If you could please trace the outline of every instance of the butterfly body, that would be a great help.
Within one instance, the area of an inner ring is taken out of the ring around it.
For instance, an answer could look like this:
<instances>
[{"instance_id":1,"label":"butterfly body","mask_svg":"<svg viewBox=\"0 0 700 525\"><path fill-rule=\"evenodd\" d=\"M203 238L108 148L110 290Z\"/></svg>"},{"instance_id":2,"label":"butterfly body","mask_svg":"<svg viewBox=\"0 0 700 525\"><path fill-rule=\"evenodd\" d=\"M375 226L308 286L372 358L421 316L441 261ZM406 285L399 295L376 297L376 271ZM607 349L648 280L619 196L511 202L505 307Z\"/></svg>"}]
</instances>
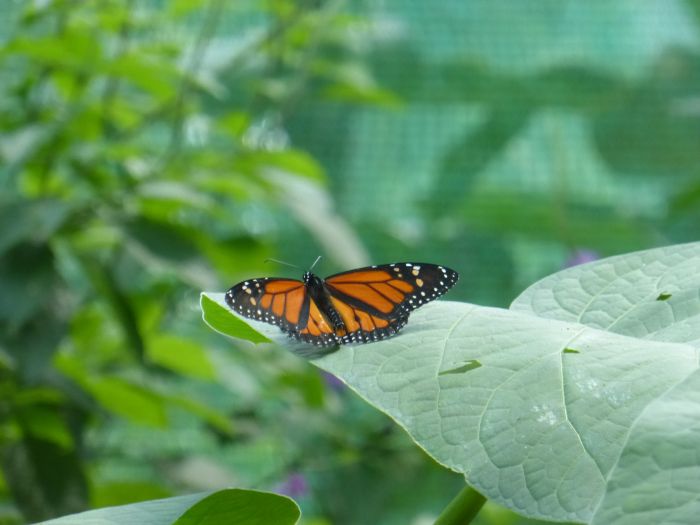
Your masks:
<instances>
[{"instance_id":1,"label":"butterfly body","mask_svg":"<svg viewBox=\"0 0 700 525\"><path fill-rule=\"evenodd\" d=\"M310 298L315 302L319 309L327 318L331 327L337 335L345 330L345 323L340 315L333 306L331 293L326 286L324 280L310 272L306 272L303 277L303 281L305 285Z\"/></svg>"},{"instance_id":2,"label":"butterfly body","mask_svg":"<svg viewBox=\"0 0 700 525\"><path fill-rule=\"evenodd\" d=\"M371 342L395 335L406 323L412 310L444 294L458 279L458 273L445 267L426 263L394 263L361 268L333 275L324 280L311 272L305 272L302 281L282 278L267 278L253 279L237 284L226 293L226 301L230 308L243 316L277 325L284 332L300 340L322 346Z\"/></svg>"}]
</instances>

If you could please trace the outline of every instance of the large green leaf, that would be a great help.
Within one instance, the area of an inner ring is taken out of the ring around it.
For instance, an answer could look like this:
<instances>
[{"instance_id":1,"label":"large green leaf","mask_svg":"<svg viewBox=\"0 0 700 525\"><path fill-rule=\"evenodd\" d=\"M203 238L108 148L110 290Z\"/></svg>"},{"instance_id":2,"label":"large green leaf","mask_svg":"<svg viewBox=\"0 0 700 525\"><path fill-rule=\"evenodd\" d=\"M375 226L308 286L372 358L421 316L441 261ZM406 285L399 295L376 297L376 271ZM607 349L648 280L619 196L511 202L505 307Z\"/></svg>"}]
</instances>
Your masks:
<instances>
[{"instance_id":1,"label":"large green leaf","mask_svg":"<svg viewBox=\"0 0 700 525\"><path fill-rule=\"evenodd\" d=\"M613 524L635 525L641 523L696 524L700 514L700 379L700 372L696 371L684 381L650 404L633 427L624 450L608 481L606 494L594 516L593 523L602 525Z\"/></svg>"},{"instance_id":2,"label":"large green leaf","mask_svg":"<svg viewBox=\"0 0 700 525\"><path fill-rule=\"evenodd\" d=\"M532 285L511 304L512 310L558 320L580 323L588 326L644 339L689 343L697 348L700 344L700 243L690 243L622 255L575 267L552 275Z\"/></svg>"},{"instance_id":3,"label":"large green leaf","mask_svg":"<svg viewBox=\"0 0 700 525\"><path fill-rule=\"evenodd\" d=\"M514 311L450 302L432 303L416 311L402 335L377 344L344 347L318 359L314 363L341 378L354 390L405 428L419 446L444 465L464 474L470 484L492 499L523 514L550 519L588 522L608 490L608 479L616 467L631 430L647 406L683 380L698 367L697 353L691 342L700 339L700 324L692 321L699 313L700 243L631 254L568 270L536 284L514 303ZM286 339L276 327L253 323L269 337L280 342ZM219 295L206 304L211 308L226 309Z\"/></svg>"},{"instance_id":4,"label":"large green leaf","mask_svg":"<svg viewBox=\"0 0 700 525\"><path fill-rule=\"evenodd\" d=\"M225 523L233 525L253 525L273 523L277 525L294 525L299 520L300 512L296 504L289 498L269 493L239 489L226 489L212 493L203 493L93 510L44 522L45 525L125 525L129 524L152 525L187 525L194 524L203 525Z\"/></svg>"},{"instance_id":5,"label":"large green leaf","mask_svg":"<svg viewBox=\"0 0 700 525\"><path fill-rule=\"evenodd\" d=\"M549 277L533 285L515 300L511 308L522 311L531 311L541 316L565 320L577 320L588 325L649 340L682 341L696 348L700 347L700 242L630 254L572 268ZM700 401L700 373L696 371L686 379L649 405L631 429L625 447L608 477L605 495L595 515L594 523L696 523L700 508L697 489L700 485ZM625 301L611 301L616 296Z\"/></svg>"}]
</instances>

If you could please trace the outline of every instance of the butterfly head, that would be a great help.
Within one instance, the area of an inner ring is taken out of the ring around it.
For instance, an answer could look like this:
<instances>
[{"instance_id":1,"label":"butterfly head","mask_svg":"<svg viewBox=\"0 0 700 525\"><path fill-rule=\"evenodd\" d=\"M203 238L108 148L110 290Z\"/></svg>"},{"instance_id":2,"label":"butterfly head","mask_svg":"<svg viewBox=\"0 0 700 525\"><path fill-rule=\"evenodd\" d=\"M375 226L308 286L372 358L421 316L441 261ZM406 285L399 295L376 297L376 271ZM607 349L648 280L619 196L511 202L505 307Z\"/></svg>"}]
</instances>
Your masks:
<instances>
[{"instance_id":1,"label":"butterfly head","mask_svg":"<svg viewBox=\"0 0 700 525\"><path fill-rule=\"evenodd\" d=\"M303 274L303 282L308 286L322 286L323 282L321 278L314 274L308 271Z\"/></svg>"}]
</instances>

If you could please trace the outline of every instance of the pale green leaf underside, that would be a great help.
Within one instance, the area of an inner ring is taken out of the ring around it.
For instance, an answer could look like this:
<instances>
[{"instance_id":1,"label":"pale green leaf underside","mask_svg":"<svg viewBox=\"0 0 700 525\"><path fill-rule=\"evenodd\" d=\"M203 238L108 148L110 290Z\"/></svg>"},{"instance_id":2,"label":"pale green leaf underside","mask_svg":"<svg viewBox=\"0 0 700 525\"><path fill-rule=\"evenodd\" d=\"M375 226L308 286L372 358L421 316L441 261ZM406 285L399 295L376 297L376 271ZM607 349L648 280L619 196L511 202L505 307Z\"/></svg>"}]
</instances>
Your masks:
<instances>
[{"instance_id":1,"label":"pale green leaf underside","mask_svg":"<svg viewBox=\"0 0 700 525\"><path fill-rule=\"evenodd\" d=\"M44 525L169 525L173 524L182 525L212 525L224 522L231 525L262 525L270 523L281 525L294 525L299 520L300 512L296 504L287 497L263 492L239 489L226 489L211 493L203 493L98 509L43 522Z\"/></svg>"},{"instance_id":2,"label":"pale green leaf underside","mask_svg":"<svg viewBox=\"0 0 700 525\"><path fill-rule=\"evenodd\" d=\"M700 371L696 371L684 381L650 404L634 426L619 462L609 481L608 489L592 522L597 525L635 525L644 523L683 524L696 524L700 515Z\"/></svg>"},{"instance_id":3,"label":"pale green leaf underside","mask_svg":"<svg viewBox=\"0 0 700 525\"><path fill-rule=\"evenodd\" d=\"M469 483L488 497L523 514L555 520L590 522L595 510L621 522L638 510L630 501L642 502L650 487L631 484L620 514L607 510L620 503L611 500L614 480L626 474L621 470L634 452L634 442L645 437L646 407L656 400L660 407L653 415L675 433L682 418L663 418L666 397L698 367L697 346L700 341L700 242L605 259L555 274L530 287L506 310L442 301L417 309L400 336L374 344L348 346L315 360L317 365L341 378L360 395L401 424L415 441L439 462L465 475ZM288 340L276 327L248 321L272 340L288 345ZM685 454L690 479L697 479L700 455ZM228 310L221 295L212 297L209 306ZM663 432L659 432L654 446L663 447ZM692 413L693 401L685 410Z\"/></svg>"},{"instance_id":4,"label":"pale green leaf underside","mask_svg":"<svg viewBox=\"0 0 700 525\"><path fill-rule=\"evenodd\" d=\"M558 320L582 323L588 326L640 338L686 343L700 348L700 243L690 243L622 255L579 266L548 276L525 290L511 305L512 310Z\"/></svg>"},{"instance_id":5,"label":"pale green leaf underside","mask_svg":"<svg viewBox=\"0 0 700 525\"><path fill-rule=\"evenodd\" d=\"M190 507L206 497L210 493L200 493L190 495L149 501L120 506L103 508L70 515L41 523L48 525L121 525L128 523L137 523L145 525L169 525Z\"/></svg>"}]
</instances>

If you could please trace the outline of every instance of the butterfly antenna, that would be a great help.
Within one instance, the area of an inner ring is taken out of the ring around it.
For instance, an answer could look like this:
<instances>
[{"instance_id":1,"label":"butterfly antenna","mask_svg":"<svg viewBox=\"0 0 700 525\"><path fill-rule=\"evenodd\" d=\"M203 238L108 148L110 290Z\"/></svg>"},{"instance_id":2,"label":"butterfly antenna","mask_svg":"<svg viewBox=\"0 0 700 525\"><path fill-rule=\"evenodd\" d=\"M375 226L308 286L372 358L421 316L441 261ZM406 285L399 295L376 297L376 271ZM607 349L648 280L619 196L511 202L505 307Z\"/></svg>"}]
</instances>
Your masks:
<instances>
[{"instance_id":1,"label":"butterfly antenna","mask_svg":"<svg viewBox=\"0 0 700 525\"><path fill-rule=\"evenodd\" d=\"M300 269L298 266L293 264L282 261L272 258L268 258L264 260L264 263L267 263L272 262L280 264L298 269Z\"/></svg>"},{"instance_id":2,"label":"butterfly antenna","mask_svg":"<svg viewBox=\"0 0 700 525\"><path fill-rule=\"evenodd\" d=\"M309 273L312 270L322 257L322 256L319 255L309 269Z\"/></svg>"}]
</instances>

